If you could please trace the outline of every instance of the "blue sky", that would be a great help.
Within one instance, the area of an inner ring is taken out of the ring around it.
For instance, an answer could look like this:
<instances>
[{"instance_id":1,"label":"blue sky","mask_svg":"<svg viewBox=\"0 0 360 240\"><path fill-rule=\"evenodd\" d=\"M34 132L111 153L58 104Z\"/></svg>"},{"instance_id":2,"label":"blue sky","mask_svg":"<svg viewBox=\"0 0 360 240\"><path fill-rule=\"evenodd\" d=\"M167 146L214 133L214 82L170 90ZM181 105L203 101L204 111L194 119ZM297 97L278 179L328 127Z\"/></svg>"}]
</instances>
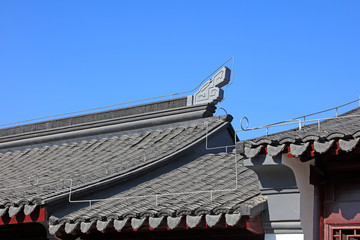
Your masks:
<instances>
[{"instance_id":1,"label":"blue sky","mask_svg":"<svg viewBox=\"0 0 360 240\"><path fill-rule=\"evenodd\" d=\"M190 90L200 83L205 77L230 57L235 56L234 84L228 88L227 98L221 105L234 117L233 127L238 128L241 117L247 116L250 121L250 128L287 119L339 105L360 98L360 0L335 1L331 0L321 1L261 1L257 0L239 1L41 1L0 0L0 81L1 85L0 104L1 117L0 124L109 105L140 99Z\"/></svg>"}]
</instances>

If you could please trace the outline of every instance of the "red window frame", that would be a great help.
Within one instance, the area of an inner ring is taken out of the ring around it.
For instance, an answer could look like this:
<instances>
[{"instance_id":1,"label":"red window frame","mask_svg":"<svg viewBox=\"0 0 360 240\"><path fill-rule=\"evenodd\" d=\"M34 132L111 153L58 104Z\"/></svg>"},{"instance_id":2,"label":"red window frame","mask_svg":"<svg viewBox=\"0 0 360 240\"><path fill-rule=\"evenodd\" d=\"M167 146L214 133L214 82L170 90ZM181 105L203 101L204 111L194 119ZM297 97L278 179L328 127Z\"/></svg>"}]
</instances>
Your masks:
<instances>
[{"instance_id":1,"label":"red window frame","mask_svg":"<svg viewBox=\"0 0 360 240\"><path fill-rule=\"evenodd\" d=\"M326 224L325 229L325 239L328 240L350 240L350 237L360 239L360 224ZM352 230L354 231L353 234L346 235L346 238L342 238L342 232L343 230L348 231L348 230ZM336 230L338 230L338 233L335 233Z\"/></svg>"}]
</instances>

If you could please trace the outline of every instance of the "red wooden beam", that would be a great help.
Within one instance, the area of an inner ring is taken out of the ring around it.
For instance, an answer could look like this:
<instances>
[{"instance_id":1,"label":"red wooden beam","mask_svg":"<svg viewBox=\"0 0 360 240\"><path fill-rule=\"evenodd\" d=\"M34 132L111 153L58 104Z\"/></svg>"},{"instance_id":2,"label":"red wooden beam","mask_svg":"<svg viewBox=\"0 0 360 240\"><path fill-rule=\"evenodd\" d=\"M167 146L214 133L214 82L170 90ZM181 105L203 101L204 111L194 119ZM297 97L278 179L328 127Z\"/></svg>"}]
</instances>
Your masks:
<instances>
[{"instance_id":1,"label":"red wooden beam","mask_svg":"<svg viewBox=\"0 0 360 240\"><path fill-rule=\"evenodd\" d=\"M246 229L251 232L257 234L263 234L264 232L262 225L262 219L261 215L257 215L257 216L251 218L246 221Z\"/></svg>"},{"instance_id":2,"label":"red wooden beam","mask_svg":"<svg viewBox=\"0 0 360 240\"><path fill-rule=\"evenodd\" d=\"M290 145L288 145L287 148L288 151L287 156L289 158L293 158L294 157L291 153Z\"/></svg>"},{"instance_id":3,"label":"red wooden beam","mask_svg":"<svg viewBox=\"0 0 360 240\"><path fill-rule=\"evenodd\" d=\"M314 143L310 143L312 144L309 146L311 146L311 150L309 155L311 156L309 157L315 157L316 149L315 151Z\"/></svg>"}]
</instances>

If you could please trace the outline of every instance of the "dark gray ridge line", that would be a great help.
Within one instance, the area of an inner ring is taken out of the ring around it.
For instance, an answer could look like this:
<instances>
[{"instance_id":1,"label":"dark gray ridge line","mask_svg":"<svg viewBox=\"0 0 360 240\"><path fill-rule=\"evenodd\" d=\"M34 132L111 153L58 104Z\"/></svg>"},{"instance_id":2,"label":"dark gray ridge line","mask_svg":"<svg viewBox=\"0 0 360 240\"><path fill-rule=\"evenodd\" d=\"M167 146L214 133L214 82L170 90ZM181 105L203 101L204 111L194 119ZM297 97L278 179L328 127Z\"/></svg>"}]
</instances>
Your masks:
<instances>
[{"instance_id":1,"label":"dark gray ridge line","mask_svg":"<svg viewBox=\"0 0 360 240\"><path fill-rule=\"evenodd\" d=\"M4 128L0 128L0 133L12 130L27 128L25 127L48 123L58 123L62 122L66 125L71 125L71 122L67 123L68 120L76 120L80 123L84 123L94 121L110 119L114 119L113 115L118 114L123 114L119 117L124 117L138 114L142 114L163 110L168 110L173 108L186 107L187 97L182 97L178 98L146 103L137 105L129 107L118 108L112 109L96 112L92 112L75 115L70 115L67 117L52 119L47 118L47 117L30 120L20 121L19 123L39 120L43 119L47 119L49 120L40 121L16 126L12 126ZM149 109L149 108L153 107L153 110ZM160 108L159 110L155 109ZM76 114L76 112L73 113Z\"/></svg>"},{"instance_id":2,"label":"dark gray ridge line","mask_svg":"<svg viewBox=\"0 0 360 240\"><path fill-rule=\"evenodd\" d=\"M24 145L40 144L47 142L64 140L69 139L109 133L119 131L125 131L139 129L180 122L198 119L203 117L204 105L193 105L200 107L190 112L188 108L182 109L185 111L179 111L179 109L172 109L173 113L169 117L169 112L161 113L153 113L150 115L156 115L146 117L140 116L136 118L132 117L129 119L122 121L113 122L109 124L99 123L96 122L91 124L96 124L89 129L89 126L85 126L83 125L78 128L73 126L66 129L59 130L59 129L37 133L22 134L18 136L11 136L0 139L0 149L8 148L12 148ZM45 135L52 134L49 136Z\"/></svg>"},{"instance_id":3,"label":"dark gray ridge line","mask_svg":"<svg viewBox=\"0 0 360 240\"><path fill-rule=\"evenodd\" d=\"M114 132L96 135L94 136L83 136L85 137L79 136L79 137L61 140L61 139L57 141L55 137L54 140L45 141L41 143L33 143L25 144L21 146L2 149L0 142L0 154L8 152L23 151L32 148L41 148L47 146L59 145L66 144L71 144L75 142L88 141L93 139L100 140L103 138L110 138L115 136L120 138L121 137L127 135L139 134L143 134L147 132L158 131L162 131L171 128L184 127L188 127L194 124L196 125L202 123L209 122L213 122L219 120L228 121L226 122L231 122L233 118L231 115L223 115L221 116L216 116L191 120L186 120L181 122L177 122L160 125L155 126L146 128L134 129L125 130L120 132ZM228 130L232 133L235 134L235 133L231 125L228 126L232 128Z\"/></svg>"},{"instance_id":4,"label":"dark gray ridge line","mask_svg":"<svg viewBox=\"0 0 360 240\"><path fill-rule=\"evenodd\" d=\"M50 134L53 132L58 133L56 132L72 131L77 130L86 129L90 127L97 127L105 125L114 125L114 124L131 122L140 120L144 120L152 118L173 115L178 115L184 113L199 112L197 118L206 117L212 116L212 114L215 110L215 106L208 104L204 104L200 105L192 105L194 106L175 108L151 112L149 113L139 114L135 114L127 116L120 117L103 120L94 121L67 126L47 129L41 130L33 130L23 133L16 134L10 135L6 135L0 136L0 142L9 141L8 138L15 138L23 136L38 134ZM26 126L32 126L30 125L23 125Z\"/></svg>"},{"instance_id":5,"label":"dark gray ridge line","mask_svg":"<svg viewBox=\"0 0 360 240\"><path fill-rule=\"evenodd\" d=\"M79 189L72 190L72 195L76 195L76 196L80 195L85 194L91 190L92 191L102 187L107 186L133 178L162 164L166 164L174 159L178 156L183 154L197 145L204 141L206 136L204 136L199 138L195 141L189 145L175 152L160 159L154 161L146 165L141 166L136 168L129 172L125 172L118 176L113 176L112 178L108 179L101 180L101 182L97 182L86 186ZM51 203L56 202L66 197L70 197L68 192L46 199L42 199L42 204L47 204ZM208 134L214 134L227 127L229 124L228 122L224 122L219 126L211 131L212 132Z\"/></svg>"}]
</instances>

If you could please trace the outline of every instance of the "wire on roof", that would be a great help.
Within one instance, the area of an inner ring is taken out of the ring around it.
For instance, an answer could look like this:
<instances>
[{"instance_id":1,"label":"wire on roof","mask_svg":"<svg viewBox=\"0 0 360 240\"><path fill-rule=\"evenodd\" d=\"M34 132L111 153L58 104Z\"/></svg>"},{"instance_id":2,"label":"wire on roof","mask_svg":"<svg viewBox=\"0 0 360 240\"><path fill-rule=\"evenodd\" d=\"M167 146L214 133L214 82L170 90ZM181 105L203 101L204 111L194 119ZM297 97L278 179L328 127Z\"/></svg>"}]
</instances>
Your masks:
<instances>
[{"instance_id":1,"label":"wire on roof","mask_svg":"<svg viewBox=\"0 0 360 240\"><path fill-rule=\"evenodd\" d=\"M283 121L270 124L258 127L250 128L248 128L249 124L249 121L247 117L243 117L240 121L240 125L241 129L237 130L235 132L248 131L262 129L266 129L266 136L268 136L268 134L269 128L289 125L298 124L299 126L298 130L301 130L303 126L307 123L313 122L317 122L319 133L321 130L321 121L337 118L344 118L359 117L360 115L356 115L338 116L338 109L344 107L353 103L359 102L359 107L360 105L360 96L359 98L350 102L331 108L317 112L309 114ZM327 112L331 111L333 110L337 111L335 117L323 118L321 118L306 120L307 117L316 115ZM244 129L243 124L243 120L246 120L246 126Z\"/></svg>"},{"instance_id":2,"label":"wire on roof","mask_svg":"<svg viewBox=\"0 0 360 240\"><path fill-rule=\"evenodd\" d=\"M165 95L148 98L137 100L120 103L101 107L82 110L71 112L60 114L48 116L37 118L21 121L3 124L0 125L0 128L7 126L15 125L16 126L27 123L42 120L52 120L59 117L74 115L75 114L95 112L99 110L107 109L117 107L123 105L127 105L128 108L131 104L143 102L156 99L167 98L171 99L175 96L183 95L184 94L193 92L198 89L199 89L201 85L220 69L224 66L231 60L233 59L233 65L234 63L234 56L232 56L221 65L215 70L200 82L201 83L194 88L194 89L187 91L176 93ZM228 85L231 85L233 81L230 81L232 82ZM226 94L226 89L225 92Z\"/></svg>"}]
</instances>

